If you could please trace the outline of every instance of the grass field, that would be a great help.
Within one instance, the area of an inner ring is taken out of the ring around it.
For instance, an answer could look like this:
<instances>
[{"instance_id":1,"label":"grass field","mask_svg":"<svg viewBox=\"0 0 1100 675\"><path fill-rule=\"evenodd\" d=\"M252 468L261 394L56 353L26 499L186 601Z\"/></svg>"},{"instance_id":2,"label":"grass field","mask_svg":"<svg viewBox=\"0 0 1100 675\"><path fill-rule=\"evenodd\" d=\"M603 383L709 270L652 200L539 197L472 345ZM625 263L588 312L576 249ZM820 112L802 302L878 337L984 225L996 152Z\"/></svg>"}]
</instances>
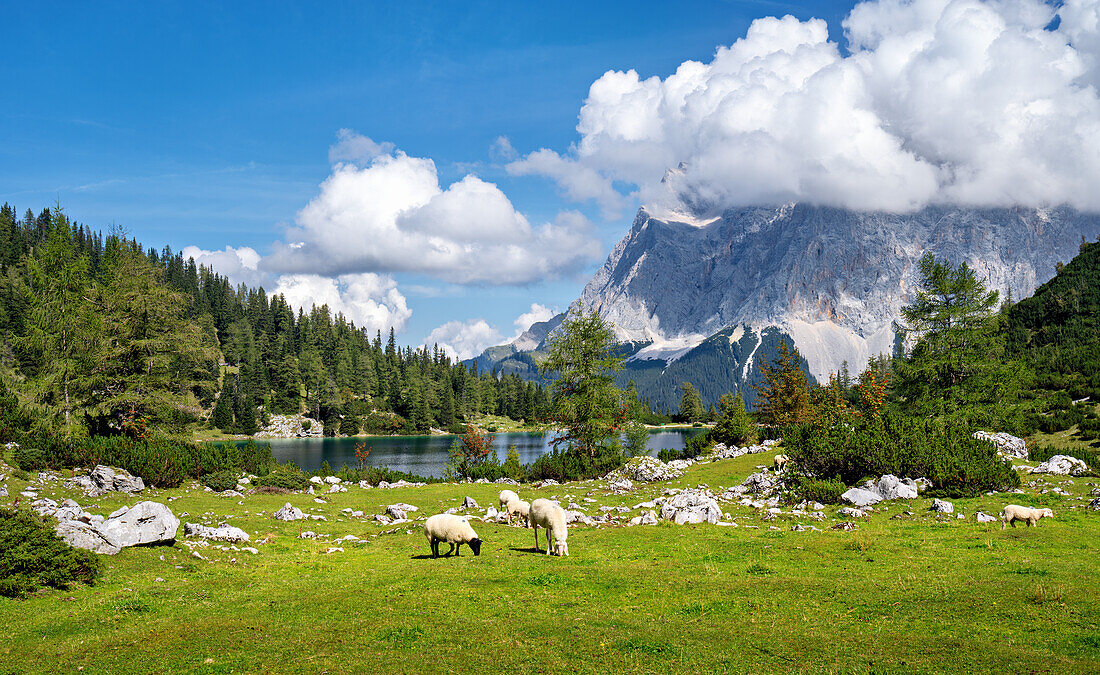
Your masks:
<instances>
[{"instance_id":1,"label":"grass field","mask_svg":"<svg viewBox=\"0 0 1100 675\"><path fill-rule=\"evenodd\" d=\"M141 498L166 501L183 521L232 524L248 530L260 554L196 546L205 561L193 557L186 546L134 548L106 558L103 579L95 586L45 591L24 600L0 599L0 673L261 672L885 672L1100 672L1100 513L1083 509L1096 478L1051 479L1074 495L1002 494L953 502L966 519L937 519L928 512L929 499L893 503L858 522L856 531L833 531L835 506L822 523L785 515L767 523L753 509L724 503L739 528L708 525L570 528L568 559L534 553L532 530L491 523L474 523L485 544L481 555L431 559L420 523L386 527L340 514L343 508L362 509L369 516L400 500L420 507L419 516L457 505L468 494L484 506L495 504L498 485L444 485L388 490L350 488L318 505L309 495L219 497L194 486L148 493ZM628 495L611 495L600 481L518 491L523 495L631 506L672 487L737 485L766 458L758 455L693 466L681 480L641 487ZM1031 529L975 523L974 511L997 513L1007 503L1051 506L1057 517ZM73 496L90 511L107 514L134 497L84 498L48 481L42 496ZM286 501L329 521L279 522L269 515ZM825 531L791 532L794 522L816 525ZM331 543L347 533L364 539L361 543ZM10 478L8 489L16 495L25 483ZM329 537L298 539L304 529Z\"/></svg>"}]
</instances>

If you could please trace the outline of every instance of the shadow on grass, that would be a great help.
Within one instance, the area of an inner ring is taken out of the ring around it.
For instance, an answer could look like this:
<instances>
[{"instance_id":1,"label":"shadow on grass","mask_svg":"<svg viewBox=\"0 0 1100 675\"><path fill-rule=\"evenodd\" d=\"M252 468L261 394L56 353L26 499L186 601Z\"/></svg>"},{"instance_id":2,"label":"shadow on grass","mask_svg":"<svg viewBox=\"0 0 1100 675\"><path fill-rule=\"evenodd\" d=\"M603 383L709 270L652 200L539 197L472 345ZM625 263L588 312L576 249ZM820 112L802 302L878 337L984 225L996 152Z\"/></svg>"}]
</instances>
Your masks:
<instances>
[{"instance_id":1,"label":"shadow on grass","mask_svg":"<svg viewBox=\"0 0 1100 675\"><path fill-rule=\"evenodd\" d=\"M533 547L522 548L514 547L509 550L517 552L531 554L536 554L545 555L546 552L545 549L537 549Z\"/></svg>"}]
</instances>

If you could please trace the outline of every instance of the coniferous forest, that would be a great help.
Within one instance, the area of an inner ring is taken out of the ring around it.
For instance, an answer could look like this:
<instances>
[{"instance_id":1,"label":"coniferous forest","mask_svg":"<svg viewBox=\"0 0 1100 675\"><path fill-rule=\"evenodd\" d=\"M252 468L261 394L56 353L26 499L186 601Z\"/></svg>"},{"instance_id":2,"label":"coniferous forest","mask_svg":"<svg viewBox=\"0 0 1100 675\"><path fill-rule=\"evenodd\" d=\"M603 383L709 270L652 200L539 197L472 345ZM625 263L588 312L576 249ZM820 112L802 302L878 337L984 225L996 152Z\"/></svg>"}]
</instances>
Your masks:
<instances>
[{"instance_id":1,"label":"coniferous forest","mask_svg":"<svg viewBox=\"0 0 1100 675\"><path fill-rule=\"evenodd\" d=\"M240 435L255 433L271 414L304 414L323 421L325 435L369 433L426 433L432 428L457 431L465 418L490 413L528 422L547 420L550 399L542 386L513 375L498 377L455 362L440 349L398 347L393 331L370 333L324 305L296 311L280 296L237 284L167 247L157 252L117 231L104 234L74 222L59 207L21 216L7 203L0 208L0 359L6 387L38 413L38 423L66 436L128 434L137 438L162 433L176 436L199 423Z\"/></svg>"}]
</instances>

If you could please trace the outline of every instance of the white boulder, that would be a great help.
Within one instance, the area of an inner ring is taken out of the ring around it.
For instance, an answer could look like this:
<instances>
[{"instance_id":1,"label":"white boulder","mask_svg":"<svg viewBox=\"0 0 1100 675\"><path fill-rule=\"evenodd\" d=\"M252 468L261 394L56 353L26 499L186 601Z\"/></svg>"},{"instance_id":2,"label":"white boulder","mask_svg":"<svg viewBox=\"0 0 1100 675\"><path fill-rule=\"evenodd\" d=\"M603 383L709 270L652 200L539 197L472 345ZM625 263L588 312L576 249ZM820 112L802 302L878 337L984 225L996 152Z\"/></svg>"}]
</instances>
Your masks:
<instances>
[{"instance_id":1,"label":"white boulder","mask_svg":"<svg viewBox=\"0 0 1100 675\"><path fill-rule=\"evenodd\" d=\"M293 506L288 502L274 513L273 517L278 520L287 521L292 521L306 518L305 513L296 507Z\"/></svg>"},{"instance_id":2,"label":"white boulder","mask_svg":"<svg viewBox=\"0 0 1100 675\"><path fill-rule=\"evenodd\" d=\"M991 442L996 446L998 452L1006 456L1018 459L1028 460L1028 451L1024 439L1005 433L991 433L983 431L978 431L973 434L974 438Z\"/></svg>"},{"instance_id":3,"label":"white boulder","mask_svg":"<svg viewBox=\"0 0 1100 675\"><path fill-rule=\"evenodd\" d=\"M850 488L841 495L842 499L850 503L860 507L871 505L882 501L883 497L876 492L862 488Z\"/></svg>"},{"instance_id":4,"label":"white boulder","mask_svg":"<svg viewBox=\"0 0 1100 675\"><path fill-rule=\"evenodd\" d=\"M719 504L706 491L687 489L667 499L661 506L661 518L671 520L677 524L701 523L706 522L714 524L721 520L722 514Z\"/></svg>"},{"instance_id":5,"label":"white boulder","mask_svg":"<svg viewBox=\"0 0 1100 675\"><path fill-rule=\"evenodd\" d=\"M225 525L217 527L210 527L194 523L185 523L184 528L185 532L185 536L195 536L204 539L218 541L235 542L233 543L246 542L250 540L249 534L241 528Z\"/></svg>"},{"instance_id":6,"label":"white boulder","mask_svg":"<svg viewBox=\"0 0 1100 675\"><path fill-rule=\"evenodd\" d=\"M123 547L174 542L180 521L166 505L150 501L142 501L130 507L124 507L112 513L100 527L103 532L116 540Z\"/></svg>"},{"instance_id":7,"label":"white boulder","mask_svg":"<svg viewBox=\"0 0 1100 675\"><path fill-rule=\"evenodd\" d=\"M907 483L902 481L895 476L890 474L885 474L874 485L874 491L878 493L881 498L885 500L904 499L914 499L918 497L918 491L916 485Z\"/></svg>"},{"instance_id":8,"label":"white boulder","mask_svg":"<svg viewBox=\"0 0 1100 675\"><path fill-rule=\"evenodd\" d=\"M954 507L952 503L938 499L934 499L932 504L929 510L940 513L950 514L954 512Z\"/></svg>"},{"instance_id":9,"label":"white boulder","mask_svg":"<svg viewBox=\"0 0 1100 675\"><path fill-rule=\"evenodd\" d=\"M1075 457L1064 455L1054 455L1049 459L1030 471L1033 473L1044 473L1058 475L1070 475L1079 476L1089 473L1088 465L1083 461Z\"/></svg>"}]
</instances>

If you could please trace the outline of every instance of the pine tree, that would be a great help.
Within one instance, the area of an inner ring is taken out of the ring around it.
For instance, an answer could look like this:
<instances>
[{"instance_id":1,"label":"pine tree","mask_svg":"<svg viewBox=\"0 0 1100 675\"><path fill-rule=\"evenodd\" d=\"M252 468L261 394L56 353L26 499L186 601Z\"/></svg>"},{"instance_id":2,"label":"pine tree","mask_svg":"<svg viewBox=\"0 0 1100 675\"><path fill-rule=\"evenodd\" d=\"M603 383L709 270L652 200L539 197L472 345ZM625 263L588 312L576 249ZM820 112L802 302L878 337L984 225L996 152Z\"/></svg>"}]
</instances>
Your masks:
<instances>
[{"instance_id":1,"label":"pine tree","mask_svg":"<svg viewBox=\"0 0 1100 675\"><path fill-rule=\"evenodd\" d=\"M761 422L767 425L782 426L801 423L809 419L811 412L809 386L805 373L801 367L801 356L796 348L789 348L785 339L779 342L777 358L770 364L764 363L761 368L764 379L763 383L755 388L757 392L756 411Z\"/></svg>"}]
</instances>

